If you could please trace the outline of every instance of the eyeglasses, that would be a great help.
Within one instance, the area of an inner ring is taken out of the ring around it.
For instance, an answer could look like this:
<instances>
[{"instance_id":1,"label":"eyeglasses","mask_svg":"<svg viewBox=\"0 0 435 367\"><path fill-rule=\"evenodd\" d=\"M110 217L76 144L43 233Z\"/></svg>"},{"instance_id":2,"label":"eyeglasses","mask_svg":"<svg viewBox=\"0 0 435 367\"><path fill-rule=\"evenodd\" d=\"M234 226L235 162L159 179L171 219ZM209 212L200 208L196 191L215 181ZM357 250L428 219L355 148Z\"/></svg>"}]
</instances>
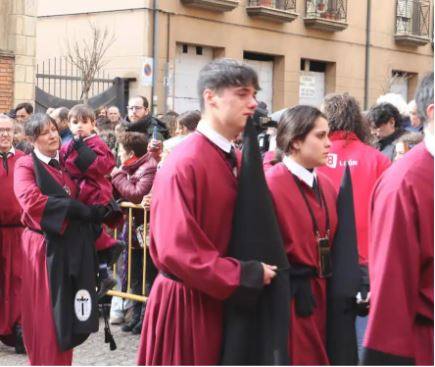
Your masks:
<instances>
[{"instance_id":1,"label":"eyeglasses","mask_svg":"<svg viewBox=\"0 0 435 367\"><path fill-rule=\"evenodd\" d=\"M11 128L0 128L0 135L6 133L4 134L11 135L13 133L13 129Z\"/></svg>"},{"instance_id":2,"label":"eyeglasses","mask_svg":"<svg viewBox=\"0 0 435 367\"><path fill-rule=\"evenodd\" d=\"M143 106L127 106L127 108L129 111L133 111L133 110L137 111L142 109L145 107Z\"/></svg>"}]
</instances>

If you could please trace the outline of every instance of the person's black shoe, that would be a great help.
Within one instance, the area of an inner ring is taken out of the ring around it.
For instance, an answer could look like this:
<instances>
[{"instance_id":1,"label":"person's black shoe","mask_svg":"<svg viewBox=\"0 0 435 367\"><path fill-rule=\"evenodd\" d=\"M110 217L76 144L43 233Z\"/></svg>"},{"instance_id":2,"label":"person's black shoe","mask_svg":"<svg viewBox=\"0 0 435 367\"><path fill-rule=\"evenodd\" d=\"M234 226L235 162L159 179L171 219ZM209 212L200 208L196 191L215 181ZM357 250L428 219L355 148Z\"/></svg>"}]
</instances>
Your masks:
<instances>
[{"instance_id":1,"label":"person's black shoe","mask_svg":"<svg viewBox=\"0 0 435 367\"><path fill-rule=\"evenodd\" d=\"M22 333L22 329L20 325L16 324L14 328L15 339L15 350L16 354L26 354L26 351L23 342Z\"/></svg>"},{"instance_id":2,"label":"person's black shoe","mask_svg":"<svg viewBox=\"0 0 435 367\"><path fill-rule=\"evenodd\" d=\"M124 332L131 332L133 329L137 324L137 323L141 321L137 319L132 319L130 322L122 326L121 330Z\"/></svg>"},{"instance_id":3,"label":"person's black shoe","mask_svg":"<svg viewBox=\"0 0 435 367\"><path fill-rule=\"evenodd\" d=\"M141 320L133 327L132 331L131 329L132 334L136 335L140 335L141 334L143 321Z\"/></svg>"},{"instance_id":4,"label":"person's black shoe","mask_svg":"<svg viewBox=\"0 0 435 367\"><path fill-rule=\"evenodd\" d=\"M104 297L107 293L107 292L115 287L117 283L116 284L116 280L111 277L107 277L107 278L101 280L100 285L100 287L98 291L98 299L100 299Z\"/></svg>"}]
</instances>

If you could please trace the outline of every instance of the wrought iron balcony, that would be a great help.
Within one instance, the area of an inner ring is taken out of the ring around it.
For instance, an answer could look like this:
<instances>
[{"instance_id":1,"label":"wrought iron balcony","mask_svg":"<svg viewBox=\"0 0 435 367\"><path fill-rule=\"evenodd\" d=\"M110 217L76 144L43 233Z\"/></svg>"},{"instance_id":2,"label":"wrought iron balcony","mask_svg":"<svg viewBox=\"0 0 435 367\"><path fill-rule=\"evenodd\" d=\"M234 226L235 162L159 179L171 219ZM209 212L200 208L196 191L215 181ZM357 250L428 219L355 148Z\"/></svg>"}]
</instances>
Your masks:
<instances>
[{"instance_id":1,"label":"wrought iron balcony","mask_svg":"<svg viewBox=\"0 0 435 367\"><path fill-rule=\"evenodd\" d=\"M431 16L430 7L430 0L397 0L396 9L396 22L395 39L397 43L417 46L426 44L431 41L430 32L430 20Z\"/></svg>"},{"instance_id":2,"label":"wrought iron balcony","mask_svg":"<svg viewBox=\"0 0 435 367\"><path fill-rule=\"evenodd\" d=\"M239 0L180 0L184 5L189 6L201 8L209 10L217 11L221 12L230 11L236 8L239 4Z\"/></svg>"},{"instance_id":3,"label":"wrought iron balcony","mask_svg":"<svg viewBox=\"0 0 435 367\"><path fill-rule=\"evenodd\" d=\"M304 22L307 27L333 32L343 30L347 28L347 0L305 0L305 15Z\"/></svg>"},{"instance_id":4,"label":"wrought iron balcony","mask_svg":"<svg viewBox=\"0 0 435 367\"><path fill-rule=\"evenodd\" d=\"M247 12L250 16L281 23L290 22L297 18L299 16L296 12L296 0L249 0L246 8Z\"/></svg>"}]
</instances>

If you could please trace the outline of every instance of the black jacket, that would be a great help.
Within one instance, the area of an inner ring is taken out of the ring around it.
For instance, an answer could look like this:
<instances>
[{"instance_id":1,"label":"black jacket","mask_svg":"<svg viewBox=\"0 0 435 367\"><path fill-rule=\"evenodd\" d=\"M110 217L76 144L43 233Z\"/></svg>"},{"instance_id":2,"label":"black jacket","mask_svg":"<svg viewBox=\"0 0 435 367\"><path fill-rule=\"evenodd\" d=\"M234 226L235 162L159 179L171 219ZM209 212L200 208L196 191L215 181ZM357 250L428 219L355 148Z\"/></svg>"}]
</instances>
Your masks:
<instances>
[{"instance_id":1,"label":"black jacket","mask_svg":"<svg viewBox=\"0 0 435 367\"><path fill-rule=\"evenodd\" d=\"M167 140L170 136L169 131L165 124L165 123L150 115L146 115L143 119L133 123L128 120L128 116L126 120L128 124L126 131L134 132L138 132L142 133L146 135L148 142L152 137L154 127L157 127L158 135L158 140Z\"/></svg>"}]
</instances>

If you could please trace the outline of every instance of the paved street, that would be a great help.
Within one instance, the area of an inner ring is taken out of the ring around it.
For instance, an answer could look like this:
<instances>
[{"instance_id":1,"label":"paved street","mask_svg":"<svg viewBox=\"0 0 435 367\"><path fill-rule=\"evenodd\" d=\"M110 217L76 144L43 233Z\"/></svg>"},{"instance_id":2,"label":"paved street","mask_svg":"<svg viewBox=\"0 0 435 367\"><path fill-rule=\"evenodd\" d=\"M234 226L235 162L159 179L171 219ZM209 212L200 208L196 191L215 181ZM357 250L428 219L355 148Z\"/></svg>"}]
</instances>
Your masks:
<instances>
[{"instance_id":1,"label":"paved street","mask_svg":"<svg viewBox=\"0 0 435 367\"><path fill-rule=\"evenodd\" d=\"M117 350L113 351L109 351L109 345L104 343L104 323L101 318L99 332L90 336L88 340L74 351L73 365L136 365L136 355L140 336L122 332L120 326L111 325L111 327L117 346ZM11 365L28 365L27 357L22 355L16 355L13 349L5 346L0 342L0 366Z\"/></svg>"}]
</instances>

